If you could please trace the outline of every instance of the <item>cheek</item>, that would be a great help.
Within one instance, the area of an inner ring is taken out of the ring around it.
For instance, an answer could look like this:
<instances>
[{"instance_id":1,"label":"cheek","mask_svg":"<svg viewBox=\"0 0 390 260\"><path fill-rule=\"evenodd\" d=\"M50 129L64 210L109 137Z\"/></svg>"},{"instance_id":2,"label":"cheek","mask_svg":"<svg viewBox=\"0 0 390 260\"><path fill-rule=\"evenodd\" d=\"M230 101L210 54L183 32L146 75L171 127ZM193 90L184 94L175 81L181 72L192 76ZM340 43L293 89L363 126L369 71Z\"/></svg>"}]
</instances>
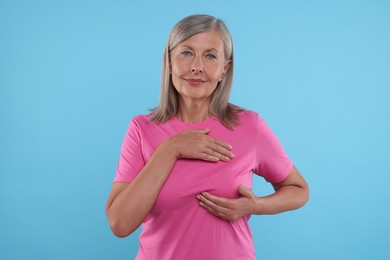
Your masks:
<instances>
[{"instance_id":1,"label":"cheek","mask_svg":"<svg viewBox=\"0 0 390 260\"><path fill-rule=\"evenodd\" d=\"M216 80L218 81L220 79L221 75L223 72L223 67L222 67L218 64L211 64L207 69L208 75L210 80Z\"/></svg>"},{"instance_id":2,"label":"cheek","mask_svg":"<svg viewBox=\"0 0 390 260\"><path fill-rule=\"evenodd\" d=\"M183 74L183 68L182 66L178 66L175 64L177 66L172 66L172 74L178 76Z\"/></svg>"},{"instance_id":3,"label":"cheek","mask_svg":"<svg viewBox=\"0 0 390 260\"><path fill-rule=\"evenodd\" d=\"M181 84L182 86L182 81L181 74L179 74L179 72L172 70L172 74L171 77L172 83L174 87L177 91L179 91Z\"/></svg>"},{"instance_id":4,"label":"cheek","mask_svg":"<svg viewBox=\"0 0 390 260\"><path fill-rule=\"evenodd\" d=\"M173 74L180 75L187 72L189 64L189 62L185 60L172 60L171 66Z\"/></svg>"}]
</instances>

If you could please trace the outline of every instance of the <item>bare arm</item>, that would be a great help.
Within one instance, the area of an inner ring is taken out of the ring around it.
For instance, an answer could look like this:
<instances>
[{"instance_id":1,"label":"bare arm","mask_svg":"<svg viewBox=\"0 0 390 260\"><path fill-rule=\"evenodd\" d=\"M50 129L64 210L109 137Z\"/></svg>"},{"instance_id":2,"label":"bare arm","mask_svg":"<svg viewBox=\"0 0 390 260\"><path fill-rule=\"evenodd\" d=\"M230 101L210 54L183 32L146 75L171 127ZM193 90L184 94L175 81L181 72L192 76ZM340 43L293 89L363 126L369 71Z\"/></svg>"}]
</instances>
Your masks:
<instances>
[{"instance_id":1,"label":"bare arm","mask_svg":"<svg viewBox=\"0 0 390 260\"><path fill-rule=\"evenodd\" d=\"M299 172L294 166L285 180L280 183L272 183L275 193L265 197L258 197L257 202L256 208L254 214L275 214L296 209L301 207L308 201L309 195L309 188L306 182Z\"/></svg>"},{"instance_id":2,"label":"bare arm","mask_svg":"<svg viewBox=\"0 0 390 260\"><path fill-rule=\"evenodd\" d=\"M215 196L205 192L199 195L200 205L207 209L211 213L226 220L235 220L243 216L254 214L275 214L296 209L303 206L307 201L309 197L309 189L306 182L297 169L294 166L286 179L280 183L272 183L275 193L268 196L260 197L256 197L251 190L240 185L238 191L241 195L241 197L237 199L229 199Z\"/></svg>"},{"instance_id":3,"label":"bare arm","mask_svg":"<svg viewBox=\"0 0 390 260\"><path fill-rule=\"evenodd\" d=\"M169 175L177 159L172 149L167 148L168 143L163 143L155 152L145 166L137 176L130 184L124 183L114 183L107 202L106 211L111 228L114 234L120 237L124 237L127 236L136 230L151 209L165 181Z\"/></svg>"},{"instance_id":4,"label":"bare arm","mask_svg":"<svg viewBox=\"0 0 390 260\"><path fill-rule=\"evenodd\" d=\"M165 140L155 151L150 159L138 175L130 184L124 183L114 183L106 205L106 213L113 233L119 237L123 237L127 236L136 230L140 225L152 208L164 183L169 176L177 160L181 158L188 158L205 160L210 161L227 161L234 156L230 151L231 149L230 145L207 135L208 130L190 130Z\"/></svg>"}]
</instances>

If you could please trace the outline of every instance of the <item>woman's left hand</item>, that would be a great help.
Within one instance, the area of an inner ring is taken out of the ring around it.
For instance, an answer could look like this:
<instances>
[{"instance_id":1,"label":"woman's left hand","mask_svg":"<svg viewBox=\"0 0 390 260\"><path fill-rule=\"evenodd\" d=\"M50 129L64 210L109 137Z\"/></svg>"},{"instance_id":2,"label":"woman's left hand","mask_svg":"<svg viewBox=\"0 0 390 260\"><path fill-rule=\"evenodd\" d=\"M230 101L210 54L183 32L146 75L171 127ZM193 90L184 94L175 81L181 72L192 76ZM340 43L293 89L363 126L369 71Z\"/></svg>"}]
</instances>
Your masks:
<instances>
[{"instance_id":1,"label":"woman's left hand","mask_svg":"<svg viewBox=\"0 0 390 260\"><path fill-rule=\"evenodd\" d=\"M252 191L239 184L238 191L241 196L236 199L230 199L222 197L215 196L210 194L206 192L203 192L196 197L200 200L200 205L206 209L211 213L216 216L229 221L234 221L244 216L248 215L253 214L256 207L256 198Z\"/></svg>"}]
</instances>

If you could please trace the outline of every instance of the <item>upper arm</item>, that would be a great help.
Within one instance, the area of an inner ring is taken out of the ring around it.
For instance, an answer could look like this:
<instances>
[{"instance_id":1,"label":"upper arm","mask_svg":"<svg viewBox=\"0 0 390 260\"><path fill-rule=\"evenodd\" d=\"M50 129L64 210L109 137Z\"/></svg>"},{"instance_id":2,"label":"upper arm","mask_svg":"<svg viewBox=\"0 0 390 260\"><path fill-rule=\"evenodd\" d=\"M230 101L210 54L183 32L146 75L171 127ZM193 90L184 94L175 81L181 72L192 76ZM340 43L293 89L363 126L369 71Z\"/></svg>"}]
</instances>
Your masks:
<instances>
[{"instance_id":1,"label":"upper arm","mask_svg":"<svg viewBox=\"0 0 390 260\"><path fill-rule=\"evenodd\" d=\"M300 173L296 168L297 167L293 166L287 177L281 182L279 183L272 183L273 186L276 192L279 188L280 188L284 186L295 186L303 189L308 190L308 186L306 182Z\"/></svg>"},{"instance_id":2,"label":"upper arm","mask_svg":"<svg viewBox=\"0 0 390 260\"><path fill-rule=\"evenodd\" d=\"M116 174L114 178L114 184L116 183L123 182L130 183L142 169L146 163L144 159L141 147L140 124L138 121L133 118L130 123L128 127L127 131L124 137L120 151L120 156L118 161Z\"/></svg>"},{"instance_id":3,"label":"upper arm","mask_svg":"<svg viewBox=\"0 0 390 260\"><path fill-rule=\"evenodd\" d=\"M255 166L253 170L255 173L261 176L268 182L273 183L277 183L284 179L286 175L286 170L292 169L292 163L279 140L271 128L267 125L265 121L259 117L257 117L257 122L258 132L256 146L256 159Z\"/></svg>"}]
</instances>

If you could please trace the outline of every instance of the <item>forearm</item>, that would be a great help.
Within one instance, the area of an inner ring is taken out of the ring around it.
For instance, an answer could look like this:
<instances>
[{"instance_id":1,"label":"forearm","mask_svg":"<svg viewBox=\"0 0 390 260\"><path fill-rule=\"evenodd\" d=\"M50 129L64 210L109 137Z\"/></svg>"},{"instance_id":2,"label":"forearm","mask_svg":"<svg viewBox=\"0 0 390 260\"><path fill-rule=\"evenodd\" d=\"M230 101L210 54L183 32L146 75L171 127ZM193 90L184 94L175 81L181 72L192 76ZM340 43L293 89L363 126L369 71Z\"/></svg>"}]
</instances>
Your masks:
<instances>
[{"instance_id":1,"label":"forearm","mask_svg":"<svg viewBox=\"0 0 390 260\"><path fill-rule=\"evenodd\" d=\"M137 176L125 189L121 191L107 208L107 215L113 232L118 236L123 237L128 235L135 231L140 225L152 208L157 198L160 191L176 162L177 158L174 152L170 149L169 144L165 142L157 148L149 161Z\"/></svg>"},{"instance_id":2,"label":"forearm","mask_svg":"<svg viewBox=\"0 0 390 260\"><path fill-rule=\"evenodd\" d=\"M280 187L276 192L270 195L263 197L256 197L256 204L254 210L254 214L261 215L277 214L283 212L292 210L297 209L303 206L307 202L309 195L308 187L301 187L292 185Z\"/></svg>"},{"instance_id":3,"label":"forearm","mask_svg":"<svg viewBox=\"0 0 390 260\"><path fill-rule=\"evenodd\" d=\"M231 145L220 140L208 136L209 129L198 129L196 130L188 130L167 139L156 149L149 161L133 181L129 184L115 183L109 197L106 207L107 216L113 233L120 237L126 236L132 233L140 225L152 208L166 180L169 176L178 158L202 160L215 162L220 160L227 161L234 157L231 151Z\"/></svg>"}]
</instances>

